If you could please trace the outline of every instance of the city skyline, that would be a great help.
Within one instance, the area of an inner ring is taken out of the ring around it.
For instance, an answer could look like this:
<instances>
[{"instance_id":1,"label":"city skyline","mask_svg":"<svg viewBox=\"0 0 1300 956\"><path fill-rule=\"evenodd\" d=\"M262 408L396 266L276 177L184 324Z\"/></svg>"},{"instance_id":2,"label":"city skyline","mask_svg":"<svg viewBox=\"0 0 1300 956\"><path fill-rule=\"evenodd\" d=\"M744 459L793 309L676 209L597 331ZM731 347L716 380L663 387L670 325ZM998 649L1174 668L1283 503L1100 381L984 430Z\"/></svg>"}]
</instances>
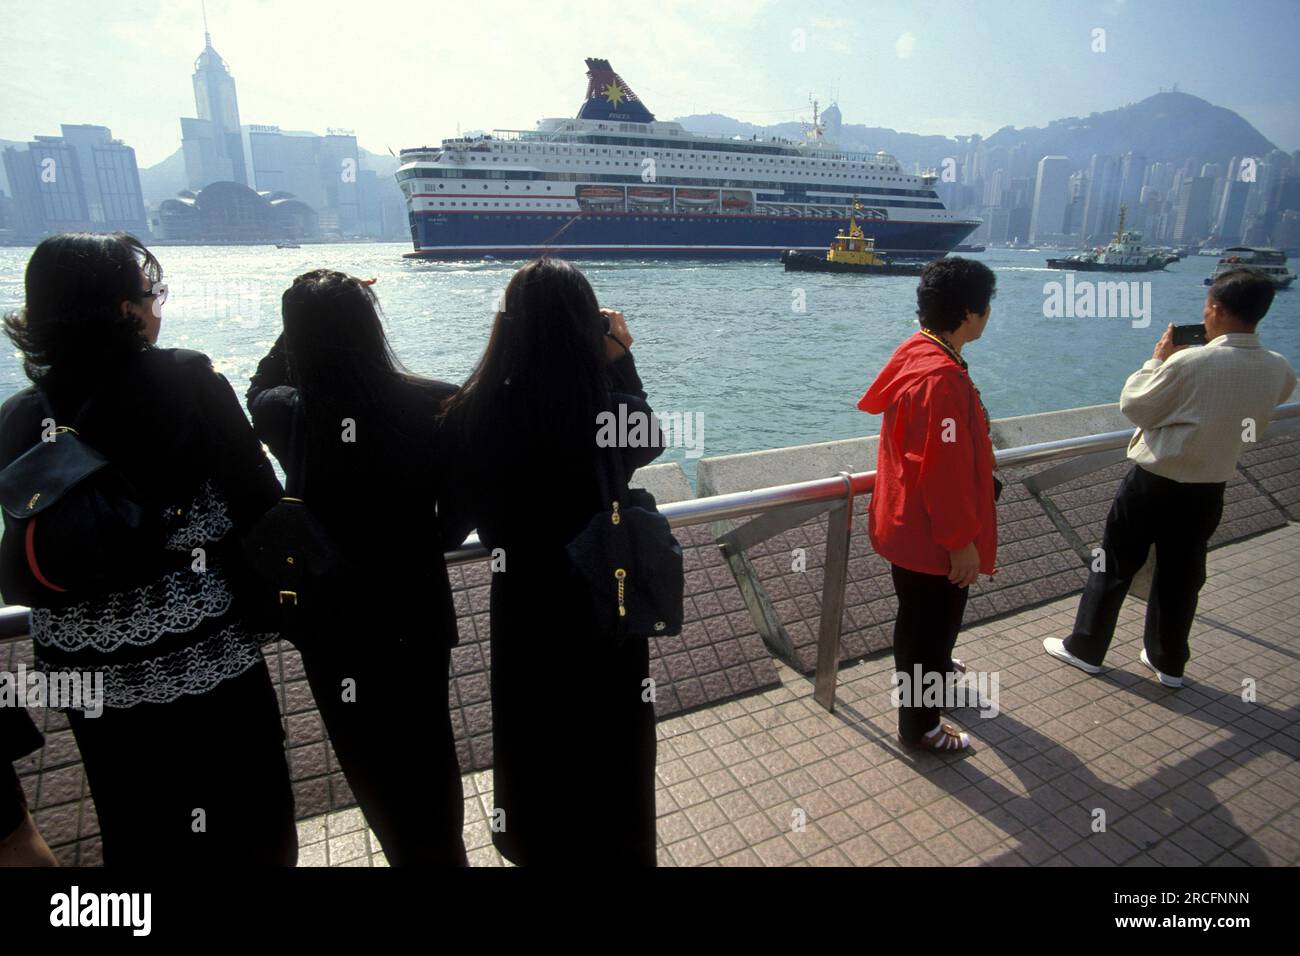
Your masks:
<instances>
[{"instance_id":1,"label":"city skyline","mask_svg":"<svg viewBox=\"0 0 1300 956\"><path fill-rule=\"evenodd\" d=\"M1300 25L1300 5L1265 0L1253 6L1249 25L1209 4L1128 3L1117 0L1081 5L997 3L976 12L938 1L866 11L843 3L825 3L816 15L782 0L732 0L703 9L621 7L617 25L601 5L572 0L544 18L532 8L501 4L479 15L512 27L474 32L457 11L430 11L377 0L361 20L347 6L324 4L304 19L293 4L216 0L207 9L213 44L239 79L241 122L301 129L353 128L362 147L378 153L437 141L464 129L529 128L542 116L570 115L580 92L582 55L608 55L661 118L715 112L756 124L796 120L809 115L808 94L837 101L846 121L928 135L987 135L1004 126L1046 126L1051 120L1113 109L1174 86L1239 113L1285 152L1300 148L1300 113L1276 91L1300 89L1300 67L1283 50L1287 24ZM13 15L0 18L0 42L12 67L1 80L0 138L21 141L62 122L105 124L136 148L142 169L155 165L180 147L180 117L193 114L188 78L204 40L199 4L165 7L154 0L127 0L110 13L76 1L29 24L18 38ZM113 57L114 70L88 85L78 64L106 41L130 55ZM448 24L480 39L448 45ZM949 88L932 80L944 70L962 79ZM1034 83L1032 75L1053 68L1051 84ZM1206 57L1204 31L1212 29L1216 45ZM999 48L1015 48L1016 57L986 56ZM457 90L454 100L439 92L445 85ZM591 28L574 32L575 17ZM251 16L261 29L242 28Z\"/></svg>"},{"instance_id":2,"label":"city skyline","mask_svg":"<svg viewBox=\"0 0 1300 956\"><path fill-rule=\"evenodd\" d=\"M193 108L178 117L183 180L172 167L142 190L135 143L96 124L61 124L63 138L38 134L17 151L7 150L4 164L20 231L31 236L52 228L130 220L104 215L102 196L127 188L126 204L135 210L144 198L154 227L163 238L195 240L208 236L396 235L398 217L380 211L386 200L398 201L395 182L366 169L356 133L327 125L325 136L294 130L298 117L266 117L276 122L251 122L240 106L243 79L216 47L205 18L202 45L192 61ZM958 133L936 179L937 194L948 209L980 222L972 239L996 244L1036 241L1095 243L1113 234L1122 208L1129 209L1128 226L1151 232L1151 238L1185 245L1200 241L1268 240L1283 211L1298 207L1290 180L1294 156L1274 148L1244 116L1225 138L1214 104L1184 96L1143 100L1147 121L1168 126L1169 118L1189 108L1202 111L1174 129L1221 129L1217 140L1185 145L1187 156L1170 157L1162 134L1117 152L1115 143L1132 139L1133 120L1098 119L1095 112L1076 127L1056 117L1049 130L1003 127L993 137ZM84 187L54 196L36 184L35 165L56 162L54 152L76 149ZM1125 133L1095 138L1086 152L1073 145L1068 158L1034 135L1060 136L1061 131L1114 129L1117 121ZM102 159L110 149L127 156L129 188L111 184L91 169L122 162ZM843 112L834 100L824 111L825 129L837 141L843 125ZM1106 56L1109 33L1092 30L1095 49ZM915 37L895 50L900 61L915 54ZM1293 245L1295 226L1287 221L1279 234ZM933 169L934 156L905 158L919 173L921 157ZM697 117L690 128L706 133L708 119ZM0 207L0 228L15 214ZM1251 163L1251 179L1238 174L1240 165ZM1266 178L1254 187L1256 164ZM1129 114L1127 109L1107 111L1106 117ZM15 192L14 175L27 184ZM1148 162L1145 147L1160 153ZM865 138L861 128L846 137ZM795 30L798 46L808 39Z\"/></svg>"}]
</instances>

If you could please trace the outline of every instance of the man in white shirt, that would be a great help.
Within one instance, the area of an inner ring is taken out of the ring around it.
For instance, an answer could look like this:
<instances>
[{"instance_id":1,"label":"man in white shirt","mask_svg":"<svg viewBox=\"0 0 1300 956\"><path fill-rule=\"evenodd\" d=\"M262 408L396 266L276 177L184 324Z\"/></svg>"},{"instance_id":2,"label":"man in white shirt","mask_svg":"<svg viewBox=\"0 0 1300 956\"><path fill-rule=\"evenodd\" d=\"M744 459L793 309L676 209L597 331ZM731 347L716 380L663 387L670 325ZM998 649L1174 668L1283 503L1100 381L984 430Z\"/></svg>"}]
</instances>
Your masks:
<instances>
[{"instance_id":1,"label":"man in white shirt","mask_svg":"<svg viewBox=\"0 0 1300 956\"><path fill-rule=\"evenodd\" d=\"M1070 638L1043 640L1046 652L1091 674L1099 673L1133 576L1145 562L1152 543L1156 549L1156 569L1147 606L1143 650L1139 659L1165 686L1180 687L1189 653L1188 637L1205 575L1207 545L1222 516L1224 489L1245 449L1264 433L1276 406L1288 400L1297 382L1296 374L1284 357L1261 347L1255 328L1272 303L1275 288L1267 278L1246 268L1222 274L1209 289L1203 309L1207 346L1175 346L1170 324L1149 360L1124 385L1119 408L1138 427L1127 452L1134 465L1120 485L1106 521L1101 569L1090 572Z\"/></svg>"}]
</instances>

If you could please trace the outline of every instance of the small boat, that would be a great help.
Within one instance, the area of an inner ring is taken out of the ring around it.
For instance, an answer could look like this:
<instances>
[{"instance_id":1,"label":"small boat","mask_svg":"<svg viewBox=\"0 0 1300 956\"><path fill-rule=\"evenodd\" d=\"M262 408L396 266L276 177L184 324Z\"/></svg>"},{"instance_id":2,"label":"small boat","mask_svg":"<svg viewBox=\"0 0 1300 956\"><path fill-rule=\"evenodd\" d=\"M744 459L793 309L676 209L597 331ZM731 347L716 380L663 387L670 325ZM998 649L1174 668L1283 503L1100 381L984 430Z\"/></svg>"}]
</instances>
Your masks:
<instances>
[{"instance_id":1,"label":"small boat","mask_svg":"<svg viewBox=\"0 0 1300 956\"><path fill-rule=\"evenodd\" d=\"M749 191L723 190L721 203L723 209L749 211L753 204L752 195Z\"/></svg>"},{"instance_id":2,"label":"small boat","mask_svg":"<svg viewBox=\"0 0 1300 956\"><path fill-rule=\"evenodd\" d=\"M786 271L853 273L885 275L919 275L926 264L919 262L894 262L889 256L875 252L875 238L865 236L855 217L851 217L847 232L842 231L836 235L824 257L793 250L782 253L781 260Z\"/></svg>"},{"instance_id":3,"label":"small boat","mask_svg":"<svg viewBox=\"0 0 1300 956\"><path fill-rule=\"evenodd\" d=\"M719 192L715 190L691 189L680 189L676 189L676 201L679 206L690 207L706 207L718 205L719 200Z\"/></svg>"},{"instance_id":4,"label":"small boat","mask_svg":"<svg viewBox=\"0 0 1300 956\"><path fill-rule=\"evenodd\" d=\"M671 203L672 197L672 188L656 187L629 187L627 194L629 203L640 205L655 206L662 206Z\"/></svg>"},{"instance_id":5,"label":"small boat","mask_svg":"<svg viewBox=\"0 0 1300 956\"><path fill-rule=\"evenodd\" d=\"M281 242L277 242L274 246L278 249L296 249L300 248L299 244L288 240Z\"/></svg>"},{"instance_id":6,"label":"small boat","mask_svg":"<svg viewBox=\"0 0 1300 956\"><path fill-rule=\"evenodd\" d=\"M620 187L588 186L579 186L575 191L575 198L581 205L600 206L609 206L622 205L624 201L624 190Z\"/></svg>"},{"instance_id":7,"label":"small boat","mask_svg":"<svg viewBox=\"0 0 1300 956\"><path fill-rule=\"evenodd\" d=\"M1149 252L1143 246L1143 238L1140 232L1124 230L1126 210L1121 205L1118 229L1115 236L1106 247L1081 254L1047 260L1047 268L1078 271L1126 272L1162 271L1170 260L1165 255Z\"/></svg>"},{"instance_id":8,"label":"small boat","mask_svg":"<svg viewBox=\"0 0 1300 956\"><path fill-rule=\"evenodd\" d=\"M1270 280L1279 289L1286 289L1293 283L1296 277L1287 267L1287 257L1283 251L1270 248L1233 247L1223 250L1224 256L1219 261L1213 274L1204 280L1205 285L1210 285L1223 273L1237 269L1244 268L1260 273Z\"/></svg>"},{"instance_id":9,"label":"small boat","mask_svg":"<svg viewBox=\"0 0 1300 956\"><path fill-rule=\"evenodd\" d=\"M984 252L986 249L985 245L960 244L955 247L953 251L957 253L973 253Z\"/></svg>"}]
</instances>

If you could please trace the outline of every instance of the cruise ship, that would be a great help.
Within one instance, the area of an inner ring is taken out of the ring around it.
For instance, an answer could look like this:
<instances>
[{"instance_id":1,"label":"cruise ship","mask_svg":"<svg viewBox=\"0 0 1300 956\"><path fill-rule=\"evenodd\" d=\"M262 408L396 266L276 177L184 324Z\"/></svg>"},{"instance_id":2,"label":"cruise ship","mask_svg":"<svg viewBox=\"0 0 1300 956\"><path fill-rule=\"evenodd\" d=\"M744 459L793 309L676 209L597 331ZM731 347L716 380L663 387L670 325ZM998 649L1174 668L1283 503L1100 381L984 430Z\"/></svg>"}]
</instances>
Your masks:
<instances>
[{"instance_id":1,"label":"cruise ship","mask_svg":"<svg viewBox=\"0 0 1300 956\"><path fill-rule=\"evenodd\" d=\"M408 258L451 260L530 258L545 254L574 258L766 258L790 251L824 250L828 241L855 216L880 251L907 258L934 258L949 252L981 224L949 213L934 190L935 176L906 174L890 154L847 152L826 141L815 115L805 140L707 136L688 131L679 123L658 121L605 59L587 59L587 95L576 117L543 119L534 130L503 130L444 139L440 146L402 149L396 177L407 204L414 248Z\"/></svg>"}]
</instances>

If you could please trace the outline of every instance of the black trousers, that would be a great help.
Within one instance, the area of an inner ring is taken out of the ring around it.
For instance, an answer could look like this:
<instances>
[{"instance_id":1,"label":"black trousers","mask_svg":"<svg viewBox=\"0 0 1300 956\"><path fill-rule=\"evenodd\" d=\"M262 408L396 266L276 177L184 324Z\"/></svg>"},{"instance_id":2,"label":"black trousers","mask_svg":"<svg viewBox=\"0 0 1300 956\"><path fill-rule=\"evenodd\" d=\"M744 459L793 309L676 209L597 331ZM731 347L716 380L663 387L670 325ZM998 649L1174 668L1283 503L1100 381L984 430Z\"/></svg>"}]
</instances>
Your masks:
<instances>
[{"instance_id":1,"label":"black trousers","mask_svg":"<svg viewBox=\"0 0 1300 956\"><path fill-rule=\"evenodd\" d=\"M586 586L559 558L523 556L511 550L509 573L493 575L490 600L493 736L494 810L504 813L492 841L505 858L520 866L565 867L579 865L594 851L605 868L656 866L656 735L654 705L645 692L649 671L649 641L634 638L619 644L583 618ZM583 767L587 806L579 808L556 772L577 762ZM584 840L598 849L589 852Z\"/></svg>"},{"instance_id":2,"label":"black trousers","mask_svg":"<svg viewBox=\"0 0 1300 956\"><path fill-rule=\"evenodd\" d=\"M944 575L934 575L914 571L891 564L891 573L899 606L894 628L894 656L896 671L907 675L918 701L921 689L915 686L915 668L919 663L923 675L934 673L945 676L951 668L952 656L970 589L956 586ZM917 742L940 723L940 708L910 705L905 697L899 709L898 728L900 737L911 743Z\"/></svg>"},{"instance_id":3,"label":"black trousers","mask_svg":"<svg viewBox=\"0 0 1300 956\"><path fill-rule=\"evenodd\" d=\"M1080 603L1073 632L1065 642L1068 651L1089 664L1101 666L1114 634L1118 615L1133 578L1145 562L1152 544L1156 550L1156 569L1148 602L1143 638L1148 658L1158 670L1171 676L1182 676L1189 654L1188 639L1201 588L1205 582L1207 545L1221 518L1225 483L1182 483L1153 474L1135 465L1122 481L1108 515L1103 536L1104 570L1091 571Z\"/></svg>"},{"instance_id":4,"label":"black trousers","mask_svg":"<svg viewBox=\"0 0 1300 956\"><path fill-rule=\"evenodd\" d=\"M401 637L384 627L355 620L319 631L319 645L303 653L304 671L347 782L390 865L468 866L463 839L464 807L460 773L448 703L449 646L426 626L402 627ZM344 680L355 693L344 699Z\"/></svg>"},{"instance_id":5,"label":"black trousers","mask_svg":"<svg viewBox=\"0 0 1300 956\"><path fill-rule=\"evenodd\" d=\"M144 703L125 709L106 708L97 719L72 711L68 716L95 802L106 866L146 866L161 874L164 867L209 867L242 869L252 866L294 866L299 848L278 701L264 660L206 693L166 703Z\"/></svg>"}]
</instances>

